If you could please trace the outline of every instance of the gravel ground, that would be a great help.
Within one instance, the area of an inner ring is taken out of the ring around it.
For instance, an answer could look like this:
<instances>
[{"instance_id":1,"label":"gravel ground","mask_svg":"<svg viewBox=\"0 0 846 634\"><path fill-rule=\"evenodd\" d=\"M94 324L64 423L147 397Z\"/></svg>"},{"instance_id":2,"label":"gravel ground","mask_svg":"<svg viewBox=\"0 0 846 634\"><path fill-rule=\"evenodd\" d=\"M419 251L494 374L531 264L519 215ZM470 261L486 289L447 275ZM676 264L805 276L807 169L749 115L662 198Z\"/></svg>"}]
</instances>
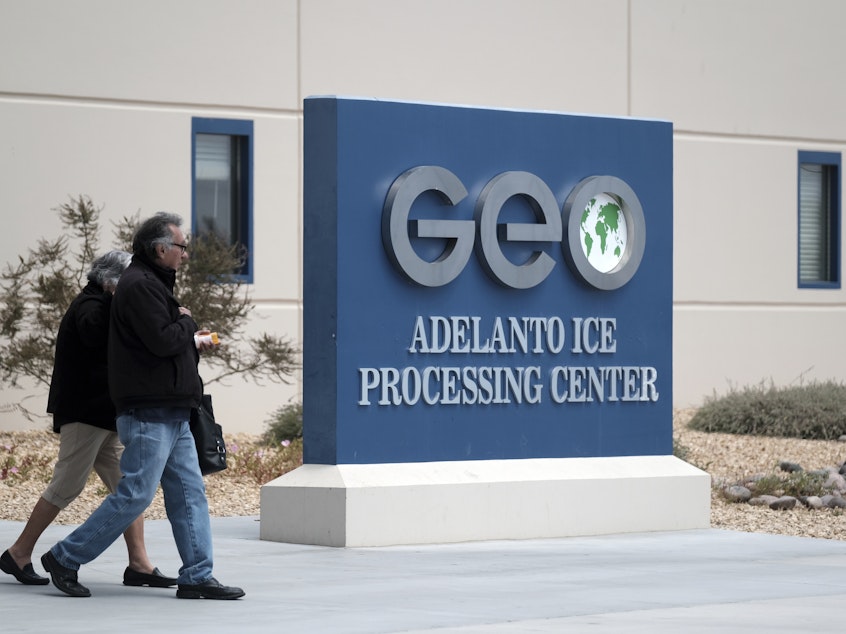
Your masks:
<instances>
[{"instance_id":1,"label":"gravel ground","mask_svg":"<svg viewBox=\"0 0 846 634\"><path fill-rule=\"evenodd\" d=\"M712 528L764 533L846 540L846 513L841 509L809 510L799 504L792 510L774 511L765 506L729 503L719 493L719 487L756 474L783 474L777 466L784 461L800 464L805 470L814 470L834 466L839 467L846 459L846 442L806 440L786 438L772 438L700 432L691 430L685 426L693 414L692 410L675 411L674 422L674 440L689 451L685 458L688 462L710 474L712 478L711 517Z\"/></svg>"},{"instance_id":2,"label":"gravel ground","mask_svg":"<svg viewBox=\"0 0 846 634\"><path fill-rule=\"evenodd\" d=\"M52 467L58 454L59 436L51 431L27 431L23 432L0 432L0 520L26 521L33 507L52 477ZM237 434L225 436L230 456L230 469L206 477L205 481L211 514L218 517L259 515L260 483L249 474L248 468L233 460L236 456L254 456L260 449L257 436ZM86 519L107 494L107 489L93 472L82 494L60 513L55 524L78 524ZM160 488L144 516L149 519L166 519ZM19 473L3 475L4 460L7 464L11 455ZM27 467L28 462L34 462L33 466Z\"/></svg>"},{"instance_id":3,"label":"gravel ground","mask_svg":"<svg viewBox=\"0 0 846 634\"><path fill-rule=\"evenodd\" d=\"M774 511L766 507L727 503L718 493L718 486L757 473L778 473L778 464L783 461L798 463L807 470L838 466L846 460L846 443L834 441L815 441L780 438L767 438L696 432L687 428L686 424L693 412L689 410L679 410L674 415L674 440L688 451L685 460L712 475L711 526L721 529L846 540L846 513L838 509L807 510L803 507L787 511ZM46 431L0 432L0 520L25 521L51 476L53 462L58 450L58 435ZM206 483L211 512L215 516L259 515L260 481L246 467L206 477ZM82 522L99 504L106 490L93 475L83 494L59 515L56 523L75 524ZM258 451L257 437L245 435L227 436L227 444L244 454ZM165 514L160 491L144 517L163 520ZM17 475L3 470L13 461L19 466Z\"/></svg>"}]
</instances>

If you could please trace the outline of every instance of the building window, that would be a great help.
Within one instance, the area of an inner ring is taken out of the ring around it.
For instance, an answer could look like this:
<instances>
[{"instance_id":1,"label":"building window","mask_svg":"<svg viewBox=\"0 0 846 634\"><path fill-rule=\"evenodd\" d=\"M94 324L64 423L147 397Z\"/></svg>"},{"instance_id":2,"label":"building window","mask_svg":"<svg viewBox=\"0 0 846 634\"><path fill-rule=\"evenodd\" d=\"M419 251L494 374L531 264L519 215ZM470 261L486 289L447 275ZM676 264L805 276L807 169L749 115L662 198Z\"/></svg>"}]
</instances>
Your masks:
<instances>
[{"instance_id":1,"label":"building window","mask_svg":"<svg viewBox=\"0 0 846 634\"><path fill-rule=\"evenodd\" d=\"M800 288L840 288L840 175L841 157L838 153L809 152L799 151L798 197L798 280Z\"/></svg>"},{"instance_id":2,"label":"building window","mask_svg":"<svg viewBox=\"0 0 846 634\"><path fill-rule=\"evenodd\" d=\"M253 270L252 206L253 202L252 171L253 121L192 118L192 232L199 236L214 233L226 243L240 248L244 255L244 263L235 273L243 277L244 281L252 282Z\"/></svg>"}]
</instances>

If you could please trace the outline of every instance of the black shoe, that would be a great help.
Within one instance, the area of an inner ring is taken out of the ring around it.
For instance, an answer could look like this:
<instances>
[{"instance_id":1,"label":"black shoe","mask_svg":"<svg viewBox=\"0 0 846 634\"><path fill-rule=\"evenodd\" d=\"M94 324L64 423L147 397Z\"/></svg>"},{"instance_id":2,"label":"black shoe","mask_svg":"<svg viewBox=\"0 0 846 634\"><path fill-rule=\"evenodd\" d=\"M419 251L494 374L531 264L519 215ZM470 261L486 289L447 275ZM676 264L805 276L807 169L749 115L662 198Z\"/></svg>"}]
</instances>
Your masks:
<instances>
[{"instance_id":1,"label":"black shoe","mask_svg":"<svg viewBox=\"0 0 846 634\"><path fill-rule=\"evenodd\" d=\"M204 583L198 584L179 584L176 594L177 598L190 599L197 599L201 598L227 600L237 599L242 597L246 594L241 588L224 586L219 583L214 577L212 577Z\"/></svg>"},{"instance_id":2,"label":"black shoe","mask_svg":"<svg viewBox=\"0 0 846 634\"><path fill-rule=\"evenodd\" d=\"M80 597L90 597L91 594L88 588L78 583L78 578L77 571L67 568L59 563L52 554L53 553L49 551L41 557L41 562L45 569L50 574L54 586L63 592L71 596Z\"/></svg>"},{"instance_id":3,"label":"black shoe","mask_svg":"<svg viewBox=\"0 0 846 634\"><path fill-rule=\"evenodd\" d=\"M158 568L154 568L152 573L146 573L138 572L128 567L124 570L123 584L127 586L146 586L160 588L165 588L173 586L177 584L177 579L164 576Z\"/></svg>"},{"instance_id":4,"label":"black shoe","mask_svg":"<svg viewBox=\"0 0 846 634\"><path fill-rule=\"evenodd\" d=\"M15 577L21 583L27 585L45 585L49 583L49 579L36 574L31 563L27 564L21 569L16 563L7 549L0 557L0 570Z\"/></svg>"}]
</instances>

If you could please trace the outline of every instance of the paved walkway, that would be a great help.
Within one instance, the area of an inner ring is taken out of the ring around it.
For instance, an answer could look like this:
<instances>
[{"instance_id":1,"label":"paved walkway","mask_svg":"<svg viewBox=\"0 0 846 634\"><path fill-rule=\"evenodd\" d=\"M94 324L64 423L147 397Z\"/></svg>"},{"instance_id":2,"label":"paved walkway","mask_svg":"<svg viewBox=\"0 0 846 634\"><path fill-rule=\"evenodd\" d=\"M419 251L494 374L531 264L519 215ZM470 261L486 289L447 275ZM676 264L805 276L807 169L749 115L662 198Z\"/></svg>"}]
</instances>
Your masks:
<instances>
[{"instance_id":1,"label":"paved walkway","mask_svg":"<svg viewBox=\"0 0 846 634\"><path fill-rule=\"evenodd\" d=\"M645 633L836 632L844 631L843 607L846 603L846 542L714 530L650 533L555 539L353 549L306 546L260 541L258 519L253 518L213 518L217 577L225 584L243 586L248 596L236 602L176 600L174 589L127 588L121 584L126 552L121 541L80 571L80 580L92 590L92 598L69 598L51 586L26 587L0 572L0 628L4 632L119 633L222 632L242 634L282 632L353 633L435 632L439 634L556 632ZM147 544L152 560L167 574L175 574L179 563L167 521L147 521ZM37 557L70 530L66 526L51 526L38 544ZM0 546L8 547L22 528L22 523L0 521Z\"/></svg>"}]
</instances>

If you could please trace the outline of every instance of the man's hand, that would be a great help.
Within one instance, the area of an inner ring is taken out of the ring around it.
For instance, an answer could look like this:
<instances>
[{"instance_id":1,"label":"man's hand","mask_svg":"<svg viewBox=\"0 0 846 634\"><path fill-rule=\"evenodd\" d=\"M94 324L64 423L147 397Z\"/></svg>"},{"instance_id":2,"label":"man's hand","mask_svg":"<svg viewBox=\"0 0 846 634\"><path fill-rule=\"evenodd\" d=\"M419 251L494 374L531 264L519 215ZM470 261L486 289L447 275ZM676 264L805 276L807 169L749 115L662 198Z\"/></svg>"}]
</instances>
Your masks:
<instances>
[{"instance_id":1,"label":"man's hand","mask_svg":"<svg viewBox=\"0 0 846 634\"><path fill-rule=\"evenodd\" d=\"M194 338L198 350L202 352L217 349L220 345L220 338L209 330L207 329L201 329L196 332Z\"/></svg>"}]
</instances>

